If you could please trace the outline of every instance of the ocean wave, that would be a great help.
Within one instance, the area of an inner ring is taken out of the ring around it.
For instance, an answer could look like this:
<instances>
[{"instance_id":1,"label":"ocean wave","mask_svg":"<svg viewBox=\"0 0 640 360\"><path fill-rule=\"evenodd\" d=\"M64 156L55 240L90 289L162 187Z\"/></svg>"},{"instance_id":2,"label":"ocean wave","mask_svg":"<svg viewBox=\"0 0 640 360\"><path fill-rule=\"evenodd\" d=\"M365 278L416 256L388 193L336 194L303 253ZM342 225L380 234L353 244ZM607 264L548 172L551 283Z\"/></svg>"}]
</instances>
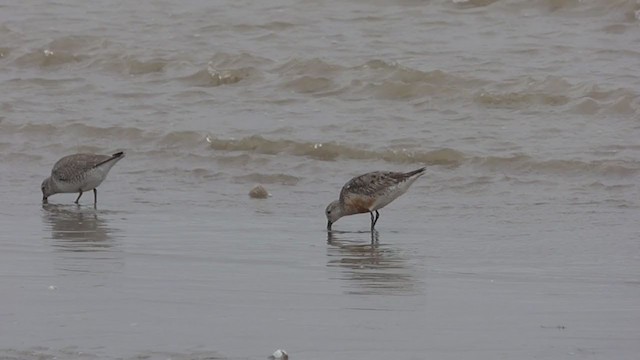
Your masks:
<instances>
[{"instance_id":1,"label":"ocean wave","mask_svg":"<svg viewBox=\"0 0 640 360\"><path fill-rule=\"evenodd\" d=\"M273 70L275 72L282 75L297 76L303 75L310 76L323 76L338 75L348 68L347 67L330 63L318 58L307 59L299 58L293 58L280 65L276 66Z\"/></svg>"},{"instance_id":2,"label":"ocean wave","mask_svg":"<svg viewBox=\"0 0 640 360\"><path fill-rule=\"evenodd\" d=\"M521 108L525 106L538 105L558 106L567 104L570 100L567 96L547 94L536 92L527 93L527 92L520 93L516 92L500 93L495 93L484 91L482 91L475 96L474 100L479 104L491 107L514 108Z\"/></svg>"},{"instance_id":3,"label":"ocean wave","mask_svg":"<svg viewBox=\"0 0 640 360\"><path fill-rule=\"evenodd\" d=\"M246 67L248 68L226 69L218 69L208 65L206 69L200 70L193 74L180 79L191 86L202 87L214 87L224 85L228 85L237 83L252 76L260 73L254 68Z\"/></svg>"},{"instance_id":4,"label":"ocean wave","mask_svg":"<svg viewBox=\"0 0 640 360\"><path fill-rule=\"evenodd\" d=\"M122 61L126 65L128 74L133 75L141 75L151 73L159 72L163 71L168 64L168 61L163 59L152 59L144 61L139 60L135 58L129 58Z\"/></svg>"},{"instance_id":5,"label":"ocean wave","mask_svg":"<svg viewBox=\"0 0 640 360\"><path fill-rule=\"evenodd\" d=\"M492 4L498 1L499 0L451 0L454 5L461 8L476 7L484 7Z\"/></svg>"},{"instance_id":6,"label":"ocean wave","mask_svg":"<svg viewBox=\"0 0 640 360\"><path fill-rule=\"evenodd\" d=\"M572 83L561 77L549 76L539 79L527 76L517 78L491 84L478 91L474 97L474 102L482 106L498 108L512 108L521 109L536 106L569 106L569 110L581 114L613 113L620 114L630 114L640 112L640 98L635 90L622 88L607 89L589 82L581 83Z\"/></svg>"},{"instance_id":7,"label":"ocean wave","mask_svg":"<svg viewBox=\"0 0 640 360\"><path fill-rule=\"evenodd\" d=\"M38 146L60 147L67 143L74 144L77 150L79 143L86 143L108 141L112 142L116 141L120 144L134 144L141 145L146 142L156 142L158 137L157 134L151 134L137 128L116 126L110 127L100 127L92 126L80 123L72 123L64 125L42 124L17 124L5 123L0 126L1 131L7 135L20 135L13 138L26 138L34 144L38 144ZM52 142L48 139L57 139ZM81 142L77 139L83 139Z\"/></svg>"},{"instance_id":8,"label":"ocean wave","mask_svg":"<svg viewBox=\"0 0 640 360\"><path fill-rule=\"evenodd\" d=\"M424 71L405 66L401 64L377 59L371 59L359 65L349 67L330 63L316 58L311 59L292 59L272 70L283 80L281 87L301 93L309 93L325 95L334 95L338 93L345 93L352 97L371 97L388 100L408 100L427 97L449 98L453 95L458 96L469 88L478 86L487 82L475 78L455 76L439 69Z\"/></svg>"},{"instance_id":9,"label":"ocean wave","mask_svg":"<svg viewBox=\"0 0 640 360\"><path fill-rule=\"evenodd\" d=\"M210 33L217 34L222 31L243 32L250 32L260 30L267 30L275 32L289 30L299 25L298 24L282 21L272 21L270 22L255 24L215 24L203 26L198 29L198 34L206 34Z\"/></svg>"},{"instance_id":10,"label":"ocean wave","mask_svg":"<svg viewBox=\"0 0 640 360\"><path fill-rule=\"evenodd\" d=\"M124 49L113 49L105 50L98 54L93 54L87 63L86 67L93 70L97 70L104 72L116 74L122 76L134 76L150 74L163 73L172 64L173 60L160 57L150 57L133 54Z\"/></svg>"},{"instance_id":11,"label":"ocean wave","mask_svg":"<svg viewBox=\"0 0 640 360\"><path fill-rule=\"evenodd\" d=\"M217 52L208 60L208 65L214 68L234 68L245 67L258 68L270 65L274 62L267 58L244 52L238 53L231 53Z\"/></svg>"},{"instance_id":12,"label":"ocean wave","mask_svg":"<svg viewBox=\"0 0 640 360\"><path fill-rule=\"evenodd\" d=\"M209 61L204 69L199 70L192 74L177 78L191 86L202 87L213 87L234 84L252 78L261 78L262 71L259 68L271 63L268 59L244 53L236 54L216 53Z\"/></svg>"},{"instance_id":13,"label":"ocean wave","mask_svg":"<svg viewBox=\"0 0 640 360\"><path fill-rule=\"evenodd\" d=\"M419 163L435 165L457 165L462 161L463 157L462 153L451 149L443 149L431 151L411 151L404 149L391 149L379 151L359 149L331 142L323 143L302 142L290 140L270 140L258 135L237 139L220 139L207 137L210 147L215 150L234 151L245 151L253 153L269 155L282 154L307 157L318 160L333 161L339 158L358 160L382 160L397 163Z\"/></svg>"},{"instance_id":14,"label":"ocean wave","mask_svg":"<svg viewBox=\"0 0 640 360\"><path fill-rule=\"evenodd\" d=\"M531 174L542 173L552 175L574 176L587 175L596 175L608 177L625 177L634 176L640 172L640 163L636 161L624 160L598 160L592 161L570 160L565 159L539 160L527 155L516 155L508 157L496 157L492 156L484 157L474 157L469 159L469 163L492 171L511 172Z\"/></svg>"},{"instance_id":15,"label":"ocean wave","mask_svg":"<svg viewBox=\"0 0 640 360\"><path fill-rule=\"evenodd\" d=\"M35 49L30 49L20 55L16 53L16 57L12 63L20 67L31 67L46 68L79 63L83 62L91 58L91 55L96 49L101 47L103 41L100 37L71 35L54 39L45 45Z\"/></svg>"},{"instance_id":16,"label":"ocean wave","mask_svg":"<svg viewBox=\"0 0 640 360\"><path fill-rule=\"evenodd\" d=\"M640 112L640 97L635 89L625 88L608 88L589 82L571 82L568 78L550 75L539 77L529 75L506 79L490 80L474 77L468 74L455 74L439 69L422 70L394 62L374 58L354 66L346 66L333 63L317 58L294 58L272 67L270 61L243 54L239 55L219 54L211 61L206 71L202 70L183 79L195 86L217 86L236 83L246 79L275 80L282 90L316 96L339 96L350 99L371 98L394 101L428 100L467 102L491 108L524 109L532 107L566 107L570 111L582 114L612 113L617 114L631 114ZM249 66L224 69L236 60Z\"/></svg>"},{"instance_id":17,"label":"ocean wave","mask_svg":"<svg viewBox=\"0 0 640 360\"><path fill-rule=\"evenodd\" d=\"M323 161L382 161L394 164L437 165L454 168L462 166L469 166L491 172L526 174L542 173L551 175L570 176L595 175L605 177L631 177L640 173L640 162L629 159L606 159L587 161L572 159L548 159L542 160L526 154L507 156L476 155L449 148L424 150L409 146L399 146L377 149L365 149L355 146L333 142L310 142L287 139L269 139L257 134L237 139L218 138L196 131L174 131L162 134L129 127L110 127L102 128L76 123L64 125L36 124L17 125L2 122L0 129L3 133L16 139L26 139L31 143L42 143L35 149L49 149L57 152L74 151L104 151L105 146L134 151L153 157L181 157L194 164L206 163L211 156L219 165L243 167L249 164L263 164L268 156L279 155L291 156ZM248 181L269 183L274 182L296 182L293 178L262 178L257 174L257 178L238 179ZM633 147L615 147L606 150L613 153L638 150ZM2 148L9 153L16 152L15 142L3 143ZM54 143L44 141L52 137L59 139ZM76 142L78 138L83 138L82 145ZM25 154L38 155L31 150ZM72 144L70 148L63 144Z\"/></svg>"},{"instance_id":18,"label":"ocean wave","mask_svg":"<svg viewBox=\"0 0 640 360\"><path fill-rule=\"evenodd\" d=\"M157 143L166 147L170 147L174 148L178 147L182 147L186 145L200 144L204 141L205 137L202 133L194 131L173 131L159 137L154 134L153 137L157 139Z\"/></svg>"},{"instance_id":19,"label":"ocean wave","mask_svg":"<svg viewBox=\"0 0 640 360\"><path fill-rule=\"evenodd\" d=\"M40 67L42 68L59 66L71 63L78 63L89 58L86 55L76 54L61 50L52 50L48 48L31 51L16 58L14 62L17 66L26 67Z\"/></svg>"},{"instance_id":20,"label":"ocean wave","mask_svg":"<svg viewBox=\"0 0 640 360\"><path fill-rule=\"evenodd\" d=\"M489 5L495 2L498 8L504 8L513 11L520 11L530 9L538 10L547 13L567 14L571 15L590 16L602 16L612 14L623 14L627 16L640 8L640 4L635 0L592 0L588 1L576 0L508 0L504 1L480 0L450 0L454 3L458 3L463 6L468 3L479 3L475 6L484 6L483 4Z\"/></svg>"},{"instance_id":21,"label":"ocean wave","mask_svg":"<svg viewBox=\"0 0 640 360\"><path fill-rule=\"evenodd\" d=\"M565 105L571 100L566 94L571 91L572 86L568 81L563 78L555 76L549 76L539 79L529 76L525 76L494 83L479 91L474 98L475 102L479 104L491 107L505 107L509 108L514 107L521 108L528 105L547 105L552 106Z\"/></svg>"},{"instance_id":22,"label":"ocean wave","mask_svg":"<svg viewBox=\"0 0 640 360\"><path fill-rule=\"evenodd\" d=\"M244 31L248 32L258 30L267 30L276 32L281 31L289 30L299 25L290 22L280 21L272 21L268 22L259 24L237 24L231 25L233 29L240 32L244 32Z\"/></svg>"},{"instance_id":23,"label":"ocean wave","mask_svg":"<svg viewBox=\"0 0 640 360\"><path fill-rule=\"evenodd\" d=\"M205 143L206 134L196 131L172 131L165 133L144 130L139 128L118 126L104 127L93 126L82 123L75 122L63 125L43 124L24 124L0 123L0 130L4 134L11 136L17 135L22 138L29 138L33 140L43 138L55 138L54 144L70 142L75 144L77 139L82 139L82 143L88 143L100 141L118 142L118 146L131 146L140 147L146 145L152 145L157 146L161 149L181 149L190 150Z\"/></svg>"},{"instance_id":24,"label":"ocean wave","mask_svg":"<svg viewBox=\"0 0 640 360\"><path fill-rule=\"evenodd\" d=\"M485 82L471 77L460 77L438 69L425 71L413 68L397 63L373 59L355 68L359 71L358 80L362 81L361 91L368 92L378 98L396 100L402 100L426 97L437 98L446 98L454 95L459 96L465 93L467 88L475 88Z\"/></svg>"},{"instance_id":25,"label":"ocean wave","mask_svg":"<svg viewBox=\"0 0 640 360\"><path fill-rule=\"evenodd\" d=\"M347 68L342 66L329 63L317 58L311 59L303 59L295 58L287 61L271 70L271 73L276 73L282 81L280 87L285 90L303 94L319 95L320 96L335 95L342 89L347 89L347 85L341 84L342 80L341 76Z\"/></svg>"},{"instance_id":26,"label":"ocean wave","mask_svg":"<svg viewBox=\"0 0 640 360\"><path fill-rule=\"evenodd\" d=\"M306 157L323 161L348 160L379 160L399 164L410 163L432 165L440 165L456 167L464 165L468 165L482 168L486 170L495 171L533 174L538 173L543 173L567 176L595 174L602 176L610 176L621 177L634 176L640 172L640 163L636 161L622 160L606 160L586 161L561 159L539 160L527 155L515 155L510 157L480 156L469 155L456 150L446 148L429 151L399 149L365 150L331 142L327 143L318 143L300 142L288 140L270 140L260 136L256 135L239 139L216 139L207 137L210 147L215 150L245 152L254 154L273 155L281 154Z\"/></svg>"},{"instance_id":27,"label":"ocean wave","mask_svg":"<svg viewBox=\"0 0 640 360\"><path fill-rule=\"evenodd\" d=\"M284 87L299 93L325 93L336 88L336 84L331 80L327 78L323 77L317 77L303 76L288 82L284 84Z\"/></svg>"},{"instance_id":28,"label":"ocean wave","mask_svg":"<svg viewBox=\"0 0 640 360\"><path fill-rule=\"evenodd\" d=\"M454 102L465 105L474 104L489 108L526 109L533 107L561 107L567 111L583 115L608 114L640 114L640 96L634 88L616 88L610 89L592 82L572 82L563 76L521 76L513 78L491 80L475 77L469 72L454 73L437 68L422 69L378 58L364 59L361 63L353 65L341 64L318 58L292 58L279 62L249 53L231 53L219 52L210 57L206 65L193 65L179 55L155 56L142 56L123 46L95 36L65 36L52 40L42 48L18 55L14 49L0 50L0 53L8 53L15 64L39 67L74 66L105 72L114 72L123 76L157 74L157 81L178 81L193 89L238 84L252 84L263 82L287 93L293 92L307 96L325 97L329 96L347 99L372 99L395 101L411 101L415 104L435 101L440 102ZM635 50L627 49L625 55L633 57Z\"/></svg>"},{"instance_id":29,"label":"ocean wave","mask_svg":"<svg viewBox=\"0 0 640 360\"><path fill-rule=\"evenodd\" d=\"M253 173L245 175L233 177L235 181L241 183L273 184L288 185L295 185L299 182L300 178L291 175L283 174L270 174Z\"/></svg>"},{"instance_id":30,"label":"ocean wave","mask_svg":"<svg viewBox=\"0 0 640 360\"><path fill-rule=\"evenodd\" d=\"M170 60L154 57L143 59L120 45L100 37L90 36L65 36L53 40L41 47L34 49L30 49L20 54L15 51L11 51L15 58L11 61L15 66L26 68L32 67L39 68L55 68L72 66L78 68L85 68L118 73L124 75L140 75L161 72L170 64Z\"/></svg>"},{"instance_id":31,"label":"ocean wave","mask_svg":"<svg viewBox=\"0 0 640 360\"><path fill-rule=\"evenodd\" d=\"M632 114L640 112L640 95L634 90L624 88L606 89L596 85L589 85L581 88L577 86L577 90L573 96L581 100L575 110L584 110L584 102L589 100L590 104L586 107L595 109L594 113L602 111L607 112L621 114Z\"/></svg>"}]
</instances>

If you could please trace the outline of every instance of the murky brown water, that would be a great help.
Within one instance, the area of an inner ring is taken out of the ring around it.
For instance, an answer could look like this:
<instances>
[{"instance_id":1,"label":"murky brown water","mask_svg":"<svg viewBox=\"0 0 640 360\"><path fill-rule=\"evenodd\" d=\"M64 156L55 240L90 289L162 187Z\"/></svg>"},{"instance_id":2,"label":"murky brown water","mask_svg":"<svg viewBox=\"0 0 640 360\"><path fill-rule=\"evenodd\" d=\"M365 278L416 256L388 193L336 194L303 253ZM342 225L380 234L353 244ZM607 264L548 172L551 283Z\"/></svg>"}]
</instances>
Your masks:
<instances>
[{"instance_id":1,"label":"murky brown water","mask_svg":"<svg viewBox=\"0 0 640 360\"><path fill-rule=\"evenodd\" d=\"M340 1L184 1L48 2L27 0L0 5L0 359L264 359L277 348L287 349L292 359L636 359L640 349L640 160L640 40L638 4L636 0ZM327 236L323 211L349 177L371 170L410 170L426 164L428 172L401 198L383 210L372 246L368 215L346 217L334 225L338 232ZM109 153L119 150L128 152L101 187L97 210L85 195L83 206L73 206L74 194L55 195L43 207L38 187L58 157L81 151ZM263 201L249 198L249 189L262 183L273 196Z\"/></svg>"}]
</instances>

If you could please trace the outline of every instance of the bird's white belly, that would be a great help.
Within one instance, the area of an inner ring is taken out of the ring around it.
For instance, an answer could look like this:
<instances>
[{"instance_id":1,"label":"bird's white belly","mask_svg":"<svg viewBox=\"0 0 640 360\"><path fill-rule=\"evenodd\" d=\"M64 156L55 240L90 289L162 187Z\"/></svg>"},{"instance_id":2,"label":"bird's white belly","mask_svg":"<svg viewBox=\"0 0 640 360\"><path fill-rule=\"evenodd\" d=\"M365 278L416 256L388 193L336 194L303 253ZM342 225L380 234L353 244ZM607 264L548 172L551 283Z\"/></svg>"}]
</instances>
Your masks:
<instances>
[{"instance_id":1,"label":"bird's white belly","mask_svg":"<svg viewBox=\"0 0 640 360\"><path fill-rule=\"evenodd\" d=\"M85 192L94 189L100 185L104 179L106 174L105 174L99 169L94 169L87 173L84 178L78 179L73 179L70 181L57 181L56 184L59 192L64 193L75 193L81 191Z\"/></svg>"},{"instance_id":2,"label":"bird's white belly","mask_svg":"<svg viewBox=\"0 0 640 360\"><path fill-rule=\"evenodd\" d=\"M380 194L375 201L371 207L371 211L381 209L406 192L406 188L402 188L395 186L384 193Z\"/></svg>"},{"instance_id":3,"label":"bird's white belly","mask_svg":"<svg viewBox=\"0 0 640 360\"><path fill-rule=\"evenodd\" d=\"M409 180L390 187L376 195L376 200L372 205L370 211L374 211L380 209L384 207L403 194L407 191L412 184L418 177L415 177Z\"/></svg>"},{"instance_id":4,"label":"bird's white belly","mask_svg":"<svg viewBox=\"0 0 640 360\"><path fill-rule=\"evenodd\" d=\"M89 174L85 179L85 180L82 185L81 190L83 191L87 191L92 190L96 188L101 184L105 177L101 176L97 176L92 174Z\"/></svg>"}]
</instances>

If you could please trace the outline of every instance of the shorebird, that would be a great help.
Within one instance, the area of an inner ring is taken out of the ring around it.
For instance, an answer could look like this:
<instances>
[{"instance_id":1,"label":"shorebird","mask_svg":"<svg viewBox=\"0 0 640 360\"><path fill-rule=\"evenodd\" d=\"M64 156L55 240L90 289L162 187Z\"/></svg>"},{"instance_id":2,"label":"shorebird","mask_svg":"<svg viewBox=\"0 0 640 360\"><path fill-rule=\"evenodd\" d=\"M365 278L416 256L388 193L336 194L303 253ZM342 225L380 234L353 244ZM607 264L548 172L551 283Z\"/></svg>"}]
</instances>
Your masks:
<instances>
[{"instance_id":1,"label":"shorebird","mask_svg":"<svg viewBox=\"0 0 640 360\"><path fill-rule=\"evenodd\" d=\"M111 168L126 155L122 151L111 155L83 154L75 154L66 156L57 161L53 167L50 177L46 178L42 183L41 188L43 195L43 203L47 203L49 196L59 193L80 193L75 201L77 205L84 191L94 190L94 206L97 202L97 187L103 182Z\"/></svg>"},{"instance_id":2,"label":"shorebird","mask_svg":"<svg viewBox=\"0 0 640 360\"><path fill-rule=\"evenodd\" d=\"M340 193L339 198L328 205L325 211L326 216L328 220L327 230L331 231L332 224L342 217L349 215L369 212L371 216L371 231L373 232L375 224L380 216L378 210L382 208L406 192L416 179L424 174L425 167L407 173L397 172L383 172L377 171L364 174L353 178L344 185Z\"/></svg>"}]
</instances>

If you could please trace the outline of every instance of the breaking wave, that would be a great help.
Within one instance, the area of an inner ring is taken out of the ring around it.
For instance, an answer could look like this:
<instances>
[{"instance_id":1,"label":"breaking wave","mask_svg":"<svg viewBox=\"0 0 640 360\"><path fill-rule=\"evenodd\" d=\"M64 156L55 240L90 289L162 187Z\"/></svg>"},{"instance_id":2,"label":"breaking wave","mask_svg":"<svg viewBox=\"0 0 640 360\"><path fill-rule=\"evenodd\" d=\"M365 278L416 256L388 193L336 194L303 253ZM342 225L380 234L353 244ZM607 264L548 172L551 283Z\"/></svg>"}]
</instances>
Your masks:
<instances>
[{"instance_id":1,"label":"breaking wave","mask_svg":"<svg viewBox=\"0 0 640 360\"><path fill-rule=\"evenodd\" d=\"M421 163L435 165L459 165L464 157L460 152L450 149L443 149L431 151L411 151L403 149L390 149L381 151L360 149L355 148L333 142L323 143L314 143L289 140L270 140L258 135L237 139L219 139L207 137L210 147L215 150L236 151L244 151L253 153L273 155L282 154L307 157L318 160L333 161L339 158L353 160L382 160L394 163Z\"/></svg>"},{"instance_id":2,"label":"breaking wave","mask_svg":"<svg viewBox=\"0 0 640 360\"><path fill-rule=\"evenodd\" d=\"M255 155L291 156L323 161L348 161L352 160L381 161L397 164L413 164L436 165L451 167L468 166L479 167L486 170L509 173L543 173L551 175L592 175L624 177L637 175L640 171L640 162L626 159L584 161L571 159L549 159L541 160L526 154L517 154L510 156L483 156L466 153L452 148L443 148L431 150L416 150L413 146L410 150L405 147L390 147L379 149L367 149L333 141L325 142L310 142L286 139L268 138L261 135L246 136L238 139L230 138L219 138L196 131L174 131L166 133L147 131L132 127L98 127L77 123L60 126L45 124L14 125L2 123L0 128L4 133L16 135L16 139L29 139L29 143L37 143L40 138L45 149L60 149L64 143L73 143L73 139L84 138L83 143L95 145L79 147L85 150L100 151L119 149L134 149L154 157L179 157L185 159L200 157L213 157L218 163L230 166L244 166L250 162ZM250 178L238 180L268 183L296 183L296 178ZM15 143L7 143L2 146L7 151L5 158L15 152ZM52 136L62 139L63 143L49 144L46 140Z\"/></svg>"}]
</instances>

